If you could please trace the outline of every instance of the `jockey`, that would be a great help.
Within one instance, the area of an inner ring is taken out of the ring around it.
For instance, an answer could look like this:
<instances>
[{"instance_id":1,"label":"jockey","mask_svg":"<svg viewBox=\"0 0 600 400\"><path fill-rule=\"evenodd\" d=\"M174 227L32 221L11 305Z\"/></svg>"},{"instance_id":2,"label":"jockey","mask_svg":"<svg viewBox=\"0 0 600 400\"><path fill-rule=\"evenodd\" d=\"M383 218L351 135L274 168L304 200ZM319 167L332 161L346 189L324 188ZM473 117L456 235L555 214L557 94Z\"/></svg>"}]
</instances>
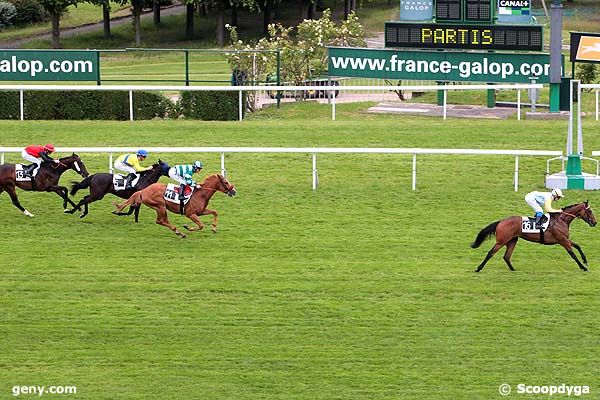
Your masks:
<instances>
[{"instance_id":1,"label":"jockey","mask_svg":"<svg viewBox=\"0 0 600 400\"><path fill-rule=\"evenodd\" d=\"M115 169L125 172L129 175L126 176L125 188L131 187L131 182L135 179L137 172L147 171L152 169L152 167L142 167L139 162L146 159L148 155L148 151L141 149L134 153L124 154L120 156L115 160L114 165Z\"/></svg>"},{"instance_id":2,"label":"jockey","mask_svg":"<svg viewBox=\"0 0 600 400\"><path fill-rule=\"evenodd\" d=\"M177 165L169 169L168 176L180 184L179 191L180 209L183 213L183 204L185 188L187 186L194 186L196 183L192 177L193 174L202 170L203 166L202 161L196 160L193 164L189 164Z\"/></svg>"},{"instance_id":3,"label":"jockey","mask_svg":"<svg viewBox=\"0 0 600 400\"><path fill-rule=\"evenodd\" d=\"M42 162L51 162L58 163L61 161L56 160L48 155L55 151L53 144L46 144L45 146L37 145L31 145L22 150L21 154L24 159L33 163L33 164L28 166L23 169L24 174L29 177L33 178L37 169L38 169Z\"/></svg>"},{"instance_id":4,"label":"jockey","mask_svg":"<svg viewBox=\"0 0 600 400\"><path fill-rule=\"evenodd\" d=\"M552 206L552 202L564 197L561 189L556 188L549 192L543 192L535 191L528 193L525 197L525 201L534 209L535 213L535 218L536 228L540 229L542 224L543 210L541 206L543 205L546 212L553 213L562 212L562 209L554 209Z\"/></svg>"}]
</instances>

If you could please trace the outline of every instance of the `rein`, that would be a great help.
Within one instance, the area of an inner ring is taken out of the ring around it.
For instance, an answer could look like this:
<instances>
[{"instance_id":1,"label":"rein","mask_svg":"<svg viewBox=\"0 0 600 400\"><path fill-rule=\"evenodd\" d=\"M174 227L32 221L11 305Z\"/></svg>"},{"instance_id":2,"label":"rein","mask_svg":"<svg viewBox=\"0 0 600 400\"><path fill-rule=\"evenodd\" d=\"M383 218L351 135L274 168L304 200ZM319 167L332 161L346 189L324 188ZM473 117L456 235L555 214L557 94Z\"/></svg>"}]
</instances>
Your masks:
<instances>
[{"instance_id":1,"label":"rein","mask_svg":"<svg viewBox=\"0 0 600 400\"><path fill-rule=\"evenodd\" d=\"M562 211L562 214L565 214L574 218L581 218L577 215L576 215L569 213L565 211Z\"/></svg>"}]
</instances>

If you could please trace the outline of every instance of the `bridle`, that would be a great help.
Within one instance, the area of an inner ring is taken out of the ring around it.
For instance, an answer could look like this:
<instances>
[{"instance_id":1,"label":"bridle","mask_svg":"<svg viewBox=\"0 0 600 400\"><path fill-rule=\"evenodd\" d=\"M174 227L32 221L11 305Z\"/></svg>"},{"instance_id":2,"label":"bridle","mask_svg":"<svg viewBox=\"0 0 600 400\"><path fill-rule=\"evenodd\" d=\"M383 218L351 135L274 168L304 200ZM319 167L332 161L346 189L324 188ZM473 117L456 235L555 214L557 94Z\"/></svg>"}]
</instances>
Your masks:
<instances>
[{"instance_id":1,"label":"bridle","mask_svg":"<svg viewBox=\"0 0 600 400\"><path fill-rule=\"evenodd\" d=\"M590 224L590 222L584 217L580 215L578 215L572 214L563 210L562 213L575 219L580 218L586 222L586 223ZM585 205L585 210L587 210L591 208L589 205Z\"/></svg>"}]
</instances>

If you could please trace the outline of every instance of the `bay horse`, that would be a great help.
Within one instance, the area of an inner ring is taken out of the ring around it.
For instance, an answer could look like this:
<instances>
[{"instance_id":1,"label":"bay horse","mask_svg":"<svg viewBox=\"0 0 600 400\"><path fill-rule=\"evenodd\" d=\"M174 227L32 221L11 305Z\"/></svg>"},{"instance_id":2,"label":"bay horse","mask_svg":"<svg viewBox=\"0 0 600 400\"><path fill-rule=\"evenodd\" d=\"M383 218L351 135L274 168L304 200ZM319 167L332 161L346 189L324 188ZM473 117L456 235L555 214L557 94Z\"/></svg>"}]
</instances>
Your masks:
<instances>
[{"instance_id":1,"label":"bay horse","mask_svg":"<svg viewBox=\"0 0 600 400\"><path fill-rule=\"evenodd\" d=\"M74 182L70 192L73 197L79 190L89 188L90 194L81 199L74 208L65 212L72 214L84 207L84 209L80 215L80 219L84 217L89 213L88 204L100 200L107 194L112 194L124 199L128 199L134 193L147 187L152 184L157 182L161 176L168 175L169 165L159 159L157 163L153 164L150 170L141 172L139 180L135 187L122 190L114 190L113 179L114 174L108 173L97 173L89 176L79 183ZM135 211L135 222L138 222L139 212L139 206L135 207L131 206L128 212L120 213L117 215L130 215Z\"/></svg>"},{"instance_id":2,"label":"bay horse","mask_svg":"<svg viewBox=\"0 0 600 400\"><path fill-rule=\"evenodd\" d=\"M492 235L496 235L496 243L488 253L475 272L480 272L492 256L502 247L506 245L506 250L503 258L511 271L515 270L512 265L510 259L519 238L529 241L549 245L560 244L576 262L580 269L587 272L588 262L580 246L569 239L569 231L570 223L575 219L580 218L594 228L597 223L595 217L587 201L582 203L574 204L563 208L561 213L551 213L548 228L541 237L540 233L522 233L522 218L518 216L512 216L492 223L480 231L475 240L471 245L472 248L477 248ZM571 248L575 247L583 258L581 263Z\"/></svg>"},{"instance_id":3,"label":"bay horse","mask_svg":"<svg viewBox=\"0 0 600 400\"><path fill-rule=\"evenodd\" d=\"M5 190L11 198L13 204L27 216L31 217L35 216L27 210L21 205L17 196L15 188L18 187L27 191L41 191L54 192L60 196L63 200L63 208L67 209L67 203L76 206L68 197L68 188L58 185L61 175L67 170L72 169L84 178L89 175L84 163L77 154L74 153L70 156L58 159L59 163L47 162L42 162L39 168L34 180L20 181L16 182L15 164L6 164L0 165L0 193Z\"/></svg>"},{"instance_id":4,"label":"bay horse","mask_svg":"<svg viewBox=\"0 0 600 400\"><path fill-rule=\"evenodd\" d=\"M214 174L207 177L201 184L197 185L191 197L184 208L184 215L195 223L197 227L183 226L190 231L197 231L204 228L204 224L200 221L199 216L202 215L213 214L213 219L211 229L213 233L216 233L217 223L217 211L206 208L209 201L215 192L219 191L225 193L230 197L235 196L237 192L235 188L226 178L219 174ZM156 223L164 226L170 229L178 236L182 238L187 236L178 230L176 226L170 224L167 214L167 210L177 214L181 213L179 203L174 203L166 201L163 197L167 184L155 183L146 188L133 194L128 200L120 204L115 204L116 210L112 212L116 214L128 206L137 206L143 204L157 211L157 218Z\"/></svg>"}]
</instances>

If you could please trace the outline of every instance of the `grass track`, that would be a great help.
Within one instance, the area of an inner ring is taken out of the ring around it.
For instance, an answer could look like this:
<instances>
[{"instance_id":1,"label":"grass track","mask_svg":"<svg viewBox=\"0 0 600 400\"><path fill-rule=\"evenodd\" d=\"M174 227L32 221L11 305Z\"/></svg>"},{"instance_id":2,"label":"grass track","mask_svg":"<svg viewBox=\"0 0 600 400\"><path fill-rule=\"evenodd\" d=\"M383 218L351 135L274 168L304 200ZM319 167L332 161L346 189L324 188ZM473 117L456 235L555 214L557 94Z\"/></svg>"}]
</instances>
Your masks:
<instances>
[{"instance_id":1,"label":"grass track","mask_svg":"<svg viewBox=\"0 0 600 400\"><path fill-rule=\"evenodd\" d=\"M542 187L545 159L521 158L521 192L512 192L513 157L419 156L417 192L410 192L411 156L329 155L319 157L320 189L310 191L310 155L227 154L228 175L239 190L236 199L217 194L210 204L220 212L219 233L199 232L182 241L155 223L153 213L144 208L140 224L110 216L112 198L93 204L86 220L61 214L60 200L49 194L18 193L36 218L27 220L12 207L6 194L0 195L3 234L12 240L1 245L2 263L0 278L0 398L9 398L12 385L76 385L81 399L205 398L210 399L495 399L500 383L591 385L593 399L599 392L597 371L599 303L597 295L600 266L597 232L578 220L572 226L572 238L583 246L593 272L582 274L562 249L519 242L513 258L517 272L511 274L498 256L479 274L471 273L492 243L476 251L468 247L481 227L504 216L530 212L522 199L527 190ZM283 117L272 110L244 123L216 123L192 121L150 122L0 122L2 146L52 140L58 145L322 146L563 149L566 122L453 120L362 115L357 106L339 105L339 121L328 121L327 110L308 104L284 108ZM599 194L568 191L563 205L588 199L598 208ZM600 149L596 123L586 120L586 149ZM106 170L106 157L82 155L91 171ZM201 155L208 173L219 170L217 155ZM173 163L183 156L159 155ZM183 218L170 215L180 227ZM69 171L65 183L77 177Z\"/></svg>"}]
</instances>

